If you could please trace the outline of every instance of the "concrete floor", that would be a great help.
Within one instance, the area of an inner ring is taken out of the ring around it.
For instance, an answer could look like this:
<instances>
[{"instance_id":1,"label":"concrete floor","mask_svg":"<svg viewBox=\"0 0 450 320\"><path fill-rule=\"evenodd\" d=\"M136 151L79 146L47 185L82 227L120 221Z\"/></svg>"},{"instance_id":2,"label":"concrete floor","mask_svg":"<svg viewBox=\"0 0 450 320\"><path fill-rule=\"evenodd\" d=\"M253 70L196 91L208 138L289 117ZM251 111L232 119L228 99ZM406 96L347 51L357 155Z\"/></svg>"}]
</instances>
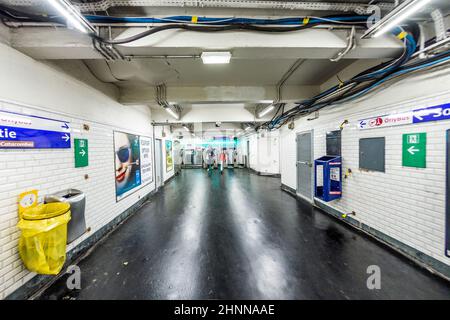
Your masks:
<instances>
[{"instance_id":1,"label":"concrete floor","mask_svg":"<svg viewBox=\"0 0 450 320\"><path fill-rule=\"evenodd\" d=\"M222 176L216 171L210 178L202 169L185 170L139 211L113 233L79 264L82 278L82 290L68 292L63 277L42 294L42 299L277 299L450 299L450 285L378 243L280 190L280 179L258 176L243 170L229 170ZM365 284L368 276L366 272L368 265L378 265L381 269L381 290L369 290Z\"/></svg>"}]
</instances>

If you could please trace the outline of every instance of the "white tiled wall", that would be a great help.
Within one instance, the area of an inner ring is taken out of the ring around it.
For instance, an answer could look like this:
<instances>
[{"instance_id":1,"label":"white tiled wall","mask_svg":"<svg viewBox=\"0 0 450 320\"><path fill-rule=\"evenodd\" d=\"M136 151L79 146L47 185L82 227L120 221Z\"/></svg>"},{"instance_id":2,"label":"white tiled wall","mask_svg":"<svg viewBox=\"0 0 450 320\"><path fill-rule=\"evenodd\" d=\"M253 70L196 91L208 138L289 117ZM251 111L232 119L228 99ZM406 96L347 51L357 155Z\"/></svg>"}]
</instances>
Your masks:
<instances>
[{"instance_id":1,"label":"white tiled wall","mask_svg":"<svg viewBox=\"0 0 450 320\"><path fill-rule=\"evenodd\" d=\"M46 194L69 188L79 189L86 193L86 224L92 230L68 246L69 250L94 233L154 189L154 182L142 187L116 203L115 190L113 131L118 130L152 137L151 112L146 106L124 106L92 88L66 74L57 71L22 54L0 43L0 110L7 110L52 118L70 122L72 138L87 138L89 145L89 166L85 168L74 168L74 148L59 150L54 149L38 150L0 150L0 299L4 298L32 278L34 274L24 269L17 251L18 240L20 233L17 227L17 195L31 189L38 189L41 198ZM89 130L83 130L83 124L88 124Z\"/></svg>"},{"instance_id":2,"label":"white tiled wall","mask_svg":"<svg viewBox=\"0 0 450 320\"><path fill-rule=\"evenodd\" d=\"M255 170L264 174L280 174L280 140L278 131L266 132L268 131L264 131L250 136L249 135L248 139L250 143L250 150L249 154L250 160L250 167Z\"/></svg>"},{"instance_id":3,"label":"white tiled wall","mask_svg":"<svg viewBox=\"0 0 450 320\"><path fill-rule=\"evenodd\" d=\"M72 129L79 132L72 132L72 138L87 138L89 145L89 166L85 168L74 168L74 149L10 150L0 150L0 177L0 241L2 245L0 250L0 295L2 299L35 275L24 269L18 254L17 247L20 231L16 226L18 221L17 214L17 196L22 192L33 189L38 189L40 197L52 193L69 188L81 189L86 195L86 224L90 231L68 246L69 250L94 233L155 188L153 182L118 202L115 196L114 163L113 130L125 130L121 128L117 128L71 117L63 117L47 112L38 111L10 104L0 103L0 109L26 113L68 121ZM127 132L151 136L151 132L137 132L128 128ZM83 131L83 124L89 125L90 131ZM89 176L86 180L85 173Z\"/></svg>"},{"instance_id":4,"label":"white tiled wall","mask_svg":"<svg viewBox=\"0 0 450 320\"><path fill-rule=\"evenodd\" d=\"M342 146L343 170L352 169L353 174L343 181L343 197L328 204L343 212L356 212L356 219L450 266L450 258L446 257L444 251L445 229L445 141L446 130L450 128L450 121L431 122L424 124L420 124L365 130L358 130L356 126L357 120L369 117L398 112L450 102L450 91L448 87L450 80L450 70L446 69L407 78L355 102L321 111L319 119L311 121L302 118L296 121L294 131L284 127L280 130L281 140L281 167L282 183L296 190L296 132L314 129L314 159L326 154L326 131L339 129L339 125L346 119L350 122L342 131ZM359 139L368 137L386 137L386 172L370 172L359 170ZM402 133L427 132L427 169L402 167Z\"/></svg>"}]
</instances>

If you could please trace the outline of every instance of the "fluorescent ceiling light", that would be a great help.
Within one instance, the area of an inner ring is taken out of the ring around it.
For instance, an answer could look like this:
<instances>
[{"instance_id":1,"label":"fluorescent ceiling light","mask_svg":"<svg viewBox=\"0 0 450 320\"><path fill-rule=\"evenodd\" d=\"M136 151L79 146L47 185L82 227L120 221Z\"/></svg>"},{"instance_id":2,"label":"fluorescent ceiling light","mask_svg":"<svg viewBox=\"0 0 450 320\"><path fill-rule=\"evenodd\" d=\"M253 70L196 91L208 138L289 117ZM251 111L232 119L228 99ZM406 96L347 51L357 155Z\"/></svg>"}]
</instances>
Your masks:
<instances>
[{"instance_id":1,"label":"fluorescent ceiling light","mask_svg":"<svg viewBox=\"0 0 450 320\"><path fill-rule=\"evenodd\" d=\"M424 6L432 0L407 0L394 9L390 12L382 19L374 25L364 34L362 38L375 37L381 36L394 28L399 25L405 20L416 12L423 8Z\"/></svg>"},{"instance_id":2,"label":"fluorescent ceiling light","mask_svg":"<svg viewBox=\"0 0 450 320\"><path fill-rule=\"evenodd\" d=\"M258 103L265 104L271 104L275 101L271 100L261 100L259 101L258 102Z\"/></svg>"},{"instance_id":3,"label":"fluorescent ceiling light","mask_svg":"<svg viewBox=\"0 0 450 320\"><path fill-rule=\"evenodd\" d=\"M168 113L177 120L179 119L179 115L169 107L165 107L167 108L164 108L167 113Z\"/></svg>"},{"instance_id":4,"label":"fluorescent ceiling light","mask_svg":"<svg viewBox=\"0 0 450 320\"><path fill-rule=\"evenodd\" d=\"M258 114L259 119L260 118L263 117L275 108L274 105L271 105L265 109Z\"/></svg>"},{"instance_id":5,"label":"fluorescent ceiling light","mask_svg":"<svg viewBox=\"0 0 450 320\"><path fill-rule=\"evenodd\" d=\"M68 25L72 26L79 31L83 33L95 33L96 31L84 17L69 1L65 0L47 0L47 2L51 4L59 13L67 19Z\"/></svg>"},{"instance_id":6,"label":"fluorescent ceiling light","mask_svg":"<svg viewBox=\"0 0 450 320\"><path fill-rule=\"evenodd\" d=\"M183 125L183 128L188 132L190 132L190 129L185 125Z\"/></svg>"},{"instance_id":7,"label":"fluorescent ceiling light","mask_svg":"<svg viewBox=\"0 0 450 320\"><path fill-rule=\"evenodd\" d=\"M230 63L231 56L231 52L204 52L201 54L201 58L204 64L226 64Z\"/></svg>"}]
</instances>

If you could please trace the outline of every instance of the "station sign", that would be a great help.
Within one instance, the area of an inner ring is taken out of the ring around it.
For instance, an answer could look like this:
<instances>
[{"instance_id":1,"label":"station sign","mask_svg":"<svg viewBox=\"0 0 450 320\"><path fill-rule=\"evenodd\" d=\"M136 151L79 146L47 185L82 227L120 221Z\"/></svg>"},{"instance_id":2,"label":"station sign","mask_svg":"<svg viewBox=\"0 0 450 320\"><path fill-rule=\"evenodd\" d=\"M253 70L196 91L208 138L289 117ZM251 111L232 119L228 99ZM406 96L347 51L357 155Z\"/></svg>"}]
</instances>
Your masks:
<instances>
[{"instance_id":1,"label":"station sign","mask_svg":"<svg viewBox=\"0 0 450 320\"><path fill-rule=\"evenodd\" d=\"M357 125L360 130L395 126L428 122L433 121L450 120L450 103L438 105L414 110L402 113L385 115L359 120Z\"/></svg>"},{"instance_id":2,"label":"station sign","mask_svg":"<svg viewBox=\"0 0 450 320\"><path fill-rule=\"evenodd\" d=\"M47 118L16 113L5 111L0 111L0 149L26 149L49 148L71 148L71 144L70 127L68 122Z\"/></svg>"},{"instance_id":3,"label":"station sign","mask_svg":"<svg viewBox=\"0 0 450 320\"><path fill-rule=\"evenodd\" d=\"M402 165L407 167L426 168L426 133L409 133L407 134L403 134L402 160Z\"/></svg>"}]
</instances>

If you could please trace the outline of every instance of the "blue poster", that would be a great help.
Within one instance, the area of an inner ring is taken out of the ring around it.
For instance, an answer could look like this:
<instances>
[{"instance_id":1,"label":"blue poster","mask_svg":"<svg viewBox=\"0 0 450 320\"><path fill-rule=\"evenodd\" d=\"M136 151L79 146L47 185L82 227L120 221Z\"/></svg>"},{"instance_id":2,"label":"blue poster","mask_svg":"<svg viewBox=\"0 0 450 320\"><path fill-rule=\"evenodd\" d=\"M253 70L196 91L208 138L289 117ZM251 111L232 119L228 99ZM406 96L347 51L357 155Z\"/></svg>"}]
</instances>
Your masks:
<instances>
[{"instance_id":1,"label":"blue poster","mask_svg":"<svg viewBox=\"0 0 450 320\"><path fill-rule=\"evenodd\" d=\"M70 128L68 122L61 121L47 118L20 114L11 112L0 111L0 149L26 149L49 148L71 148L71 143Z\"/></svg>"}]
</instances>

